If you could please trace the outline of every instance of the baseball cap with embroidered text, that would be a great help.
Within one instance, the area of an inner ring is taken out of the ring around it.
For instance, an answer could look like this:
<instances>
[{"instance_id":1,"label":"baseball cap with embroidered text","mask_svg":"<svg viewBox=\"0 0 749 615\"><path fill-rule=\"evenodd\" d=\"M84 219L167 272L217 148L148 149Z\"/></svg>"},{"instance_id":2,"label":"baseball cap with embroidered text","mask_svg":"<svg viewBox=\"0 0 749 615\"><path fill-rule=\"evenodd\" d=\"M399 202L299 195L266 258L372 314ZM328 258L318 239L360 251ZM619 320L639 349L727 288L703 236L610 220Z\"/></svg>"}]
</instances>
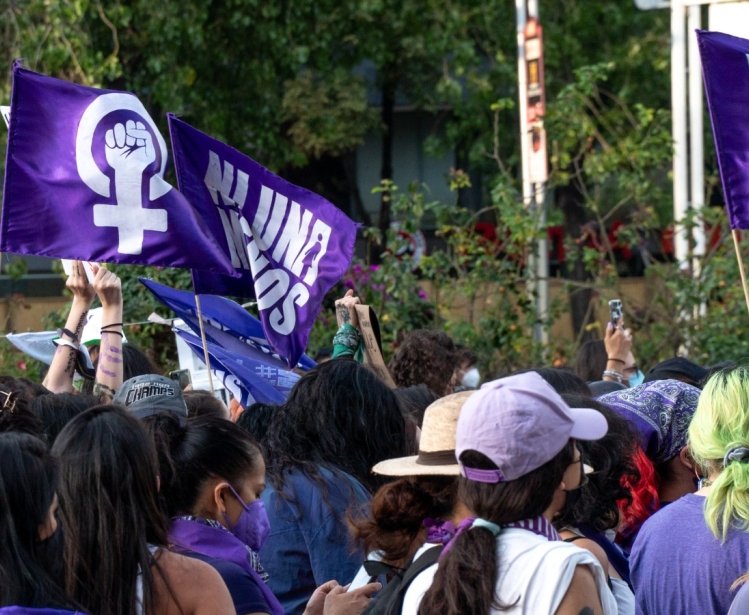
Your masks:
<instances>
[{"instance_id":1,"label":"baseball cap with embroidered text","mask_svg":"<svg viewBox=\"0 0 749 615\"><path fill-rule=\"evenodd\" d=\"M598 440L606 434L608 427L605 417L593 408L570 408L561 397L541 376L534 372L526 372L486 383L464 403L458 421L456 440L456 454L462 476L478 482L495 483L515 480L537 469L555 457L571 439L586 440ZM466 467L461 461L462 453L470 450L483 454L496 465L498 469L482 469Z\"/></svg>"},{"instance_id":2,"label":"baseball cap with embroidered text","mask_svg":"<svg viewBox=\"0 0 749 615\"><path fill-rule=\"evenodd\" d=\"M175 380L156 374L144 374L126 380L119 388L113 399L113 403L125 406L129 412L137 418L142 419L164 411L174 414L182 424L186 423L188 412L179 383Z\"/></svg>"}]
</instances>

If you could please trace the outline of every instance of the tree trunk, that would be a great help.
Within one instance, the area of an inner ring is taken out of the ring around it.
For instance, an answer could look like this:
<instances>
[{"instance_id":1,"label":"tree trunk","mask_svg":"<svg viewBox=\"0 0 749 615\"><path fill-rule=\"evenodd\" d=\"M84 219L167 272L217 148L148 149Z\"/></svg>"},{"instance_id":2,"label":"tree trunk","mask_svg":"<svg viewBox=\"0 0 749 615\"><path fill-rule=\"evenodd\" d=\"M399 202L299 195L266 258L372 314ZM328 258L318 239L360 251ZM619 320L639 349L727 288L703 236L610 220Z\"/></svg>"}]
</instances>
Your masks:
<instances>
[{"instance_id":1,"label":"tree trunk","mask_svg":"<svg viewBox=\"0 0 749 615\"><path fill-rule=\"evenodd\" d=\"M587 220L586 214L581 194L574 184L557 188L555 192L557 205L562 210L564 218L564 233L566 237L576 237L580 235L580 230ZM593 297L593 290L586 288L576 288L570 292L569 299L574 336L582 342L592 338L591 334L586 332L580 335L581 331L586 327L590 320L589 307ZM591 278L585 268L582 258L582 246L577 247L578 253L574 258L567 258L566 278L583 283Z\"/></svg>"}]
</instances>

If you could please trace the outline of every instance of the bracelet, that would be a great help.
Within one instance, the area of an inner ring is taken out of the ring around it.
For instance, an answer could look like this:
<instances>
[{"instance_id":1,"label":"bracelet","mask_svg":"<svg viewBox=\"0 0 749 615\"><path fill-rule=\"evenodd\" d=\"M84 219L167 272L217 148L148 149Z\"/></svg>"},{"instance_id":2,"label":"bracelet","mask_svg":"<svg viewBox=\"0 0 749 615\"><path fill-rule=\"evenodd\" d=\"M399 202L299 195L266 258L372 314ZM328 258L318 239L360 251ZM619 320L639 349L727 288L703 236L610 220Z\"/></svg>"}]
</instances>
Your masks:
<instances>
[{"instance_id":1,"label":"bracelet","mask_svg":"<svg viewBox=\"0 0 749 615\"><path fill-rule=\"evenodd\" d=\"M72 341L66 339L60 338L55 342L58 347L63 346L72 348L76 352L80 349L79 345Z\"/></svg>"},{"instance_id":2,"label":"bracelet","mask_svg":"<svg viewBox=\"0 0 749 615\"><path fill-rule=\"evenodd\" d=\"M121 322L117 323L113 323L106 325L101 326L100 329L101 330L109 329L110 328L119 326L123 326L123 323Z\"/></svg>"},{"instance_id":3,"label":"bracelet","mask_svg":"<svg viewBox=\"0 0 749 615\"><path fill-rule=\"evenodd\" d=\"M624 379L624 375L620 372L615 370L604 370L601 377L609 377L614 379L617 383L623 384Z\"/></svg>"},{"instance_id":4,"label":"bracelet","mask_svg":"<svg viewBox=\"0 0 749 615\"><path fill-rule=\"evenodd\" d=\"M102 334L108 333L109 334L114 334L119 336L124 339L124 333L120 331L108 330L103 329L99 332Z\"/></svg>"},{"instance_id":5,"label":"bracelet","mask_svg":"<svg viewBox=\"0 0 749 615\"><path fill-rule=\"evenodd\" d=\"M619 358L607 357L607 361L611 361L622 364L623 366L625 363L625 361Z\"/></svg>"},{"instance_id":6,"label":"bracelet","mask_svg":"<svg viewBox=\"0 0 749 615\"><path fill-rule=\"evenodd\" d=\"M58 331L58 335L60 336L65 335L69 337L72 341L77 343L79 340L78 336L73 332L66 328L63 328Z\"/></svg>"}]
</instances>

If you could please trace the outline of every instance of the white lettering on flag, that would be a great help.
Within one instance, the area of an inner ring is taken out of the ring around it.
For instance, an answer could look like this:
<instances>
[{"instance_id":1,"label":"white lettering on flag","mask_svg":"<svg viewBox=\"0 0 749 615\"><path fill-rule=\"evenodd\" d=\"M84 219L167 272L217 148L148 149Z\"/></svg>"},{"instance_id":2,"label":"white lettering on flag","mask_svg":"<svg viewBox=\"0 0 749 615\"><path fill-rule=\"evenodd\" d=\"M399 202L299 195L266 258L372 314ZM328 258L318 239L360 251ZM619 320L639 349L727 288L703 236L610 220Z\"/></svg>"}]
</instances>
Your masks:
<instances>
[{"instance_id":1,"label":"white lettering on flag","mask_svg":"<svg viewBox=\"0 0 749 615\"><path fill-rule=\"evenodd\" d=\"M319 264L327 252L332 228L299 203L265 185L261 186L256 212L251 223L241 214L248 194L249 176L226 161L222 161L216 153L211 151L204 181L219 212L234 266L249 270L253 278L259 311L268 311L268 321L273 329L281 335L289 335L296 325L296 308L305 306L311 297L309 289L318 278Z\"/></svg>"},{"instance_id":2,"label":"white lettering on flag","mask_svg":"<svg viewBox=\"0 0 749 615\"><path fill-rule=\"evenodd\" d=\"M250 269L240 222L240 210L244 205L247 195L249 179L247 174L240 170L235 173L234 166L224 160L223 172L221 168L221 161L215 152L209 150L209 162L204 181L217 208L225 234L231 257L232 266L236 268Z\"/></svg>"}]
</instances>

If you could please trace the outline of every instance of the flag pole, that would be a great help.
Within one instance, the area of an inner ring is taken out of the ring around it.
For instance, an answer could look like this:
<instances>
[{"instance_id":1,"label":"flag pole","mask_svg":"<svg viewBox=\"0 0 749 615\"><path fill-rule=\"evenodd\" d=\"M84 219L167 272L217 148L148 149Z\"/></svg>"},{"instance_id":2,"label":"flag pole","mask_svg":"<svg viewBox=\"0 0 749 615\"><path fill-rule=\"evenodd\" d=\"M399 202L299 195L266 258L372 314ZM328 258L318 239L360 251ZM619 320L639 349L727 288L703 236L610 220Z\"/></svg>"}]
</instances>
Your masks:
<instances>
[{"instance_id":1,"label":"flag pole","mask_svg":"<svg viewBox=\"0 0 749 615\"><path fill-rule=\"evenodd\" d=\"M749 289L747 288L747 284L745 272L742 258L739 245L739 233L738 229L733 229L731 231L735 249L739 270L743 291L748 311L749 311Z\"/></svg>"},{"instance_id":2,"label":"flag pole","mask_svg":"<svg viewBox=\"0 0 749 615\"><path fill-rule=\"evenodd\" d=\"M199 324L201 341L204 355L204 360L207 370L210 389L212 393L215 393L209 355L207 347L206 335L199 294L195 292L194 275L192 277L193 283L193 287L196 309Z\"/></svg>"}]
</instances>

